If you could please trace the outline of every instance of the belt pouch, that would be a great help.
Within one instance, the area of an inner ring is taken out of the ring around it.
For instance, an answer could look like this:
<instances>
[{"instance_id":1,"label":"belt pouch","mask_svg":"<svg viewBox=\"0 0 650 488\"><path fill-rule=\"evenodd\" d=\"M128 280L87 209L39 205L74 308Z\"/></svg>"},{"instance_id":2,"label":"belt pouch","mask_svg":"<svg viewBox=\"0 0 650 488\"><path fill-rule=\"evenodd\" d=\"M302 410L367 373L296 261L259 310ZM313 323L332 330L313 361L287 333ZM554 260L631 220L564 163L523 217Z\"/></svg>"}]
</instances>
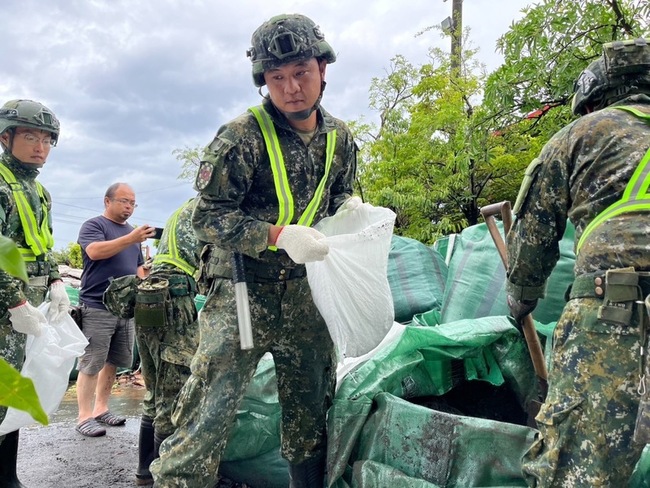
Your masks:
<instances>
[{"instance_id":1,"label":"belt pouch","mask_svg":"<svg viewBox=\"0 0 650 488\"><path fill-rule=\"evenodd\" d=\"M620 325L631 325L634 302L640 298L640 290L638 285L639 277L632 267L617 269L607 271L605 277L605 292L603 304L598 310L598 319L607 322Z\"/></svg>"},{"instance_id":2,"label":"belt pouch","mask_svg":"<svg viewBox=\"0 0 650 488\"><path fill-rule=\"evenodd\" d=\"M167 323L167 310L170 303L169 282L165 279L153 278L139 283L135 303L135 323L141 327L164 327Z\"/></svg>"}]
</instances>

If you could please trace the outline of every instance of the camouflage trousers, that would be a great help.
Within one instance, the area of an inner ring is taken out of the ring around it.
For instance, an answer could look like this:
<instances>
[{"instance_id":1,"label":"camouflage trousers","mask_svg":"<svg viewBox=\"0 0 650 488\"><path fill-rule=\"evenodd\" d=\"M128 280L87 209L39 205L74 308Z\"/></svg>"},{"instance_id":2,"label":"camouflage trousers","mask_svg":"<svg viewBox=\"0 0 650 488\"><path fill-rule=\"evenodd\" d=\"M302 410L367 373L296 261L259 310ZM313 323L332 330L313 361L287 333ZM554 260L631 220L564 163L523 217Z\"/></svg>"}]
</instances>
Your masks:
<instances>
[{"instance_id":1,"label":"camouflage trousers","mask_svg":"<svg viewBox=\"0 0 650 488\"><path fill-rule=\"evenodd\" d=\"M15 331L10 321L10 314L8 309L4 309L0 321L0 356L20 372L23 365L25 357L25 347L28 335ZM31 287L23 289L28 300L33 306L38 307L45 299L48 289L45 287ZM8 408L0 406L0 424L4 419ZM4 438L4 436L0 436L0 444Z\"/></svg>"},{"instance_id":2,"label":"camouflage trousers","mask_svg":"<svg viewBox=\"0 0 650 488\"><path fill-rule=\"evenodd\" d=\"M597 319L597 311L603 301L595 298L572 299L566 305L554 333L553 357L550 371L548 396L536 419L540 432L531 448L524 457L523 470L530 487L609 487L616 488L626 486L644 447L634 443L632 439L640 397L637 392L640 370L640 347L639 322L637 318L628 326L611 325Z\"/></svg>"},{"instance_id":3,"label":"camouflage trousers","mask_svg":"<svg viewBox=\"0 0 650 488\"><path fill-rule=\"evenodd\" d=\"M272 353L275 365L281 416L281 453L291 463L299 463L326 450L326 413L333 399L336 377L334 347L327 328L313 302L307 278L283 282L248 285L253 333L254 349L241 351L233 285L230 280L217 280L200 314L200 344L191 366L191 376L180 392L173 418L177 430L161 445L160 458L150 466L157 488L179 487L186 488L211 488L215 482L221 458L239 405L261 358L267 350Z\"/></svg>"},{"instance_id":4,"label":"camouflage trousers","mask_svg":"<svg viewBox=\"0 0 650 488\"><path fill-rule=\"evenodd\" d=\"M143 415L154 419L154 426L157 432L164 435L171 434L174 430L171 418L174 403L181 388L189 377L191 360L198 346L199 327L192 295L172 298L167 324L154 327L135 326L142 374L146 389L143 401Z\"/></svg>"}]
</instances>

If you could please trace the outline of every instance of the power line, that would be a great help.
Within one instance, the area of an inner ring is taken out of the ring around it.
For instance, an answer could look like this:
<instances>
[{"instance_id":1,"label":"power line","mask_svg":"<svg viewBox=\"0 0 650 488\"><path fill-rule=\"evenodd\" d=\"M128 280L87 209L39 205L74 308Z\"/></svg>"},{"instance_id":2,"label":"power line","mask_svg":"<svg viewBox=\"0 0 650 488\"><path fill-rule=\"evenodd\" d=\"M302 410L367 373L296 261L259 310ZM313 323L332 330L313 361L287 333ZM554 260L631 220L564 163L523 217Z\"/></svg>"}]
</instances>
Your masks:
<instances>
[{"instance_id":1,"label":"power line","mask_svg":"<svg viewBox=\"0 0 650 488\"><path fill-rule=\"evenodd\" d=\"M53 202L53 206L58 205L75 208L92 211L95 212L100 212L100 214L102 210L98 210L94 208L91 208L85 207L69 204L57 202Z\"/></svg>"},{"instance_id":2,"label":"power line","mask_svg":"<svg viewBox=\"0 0 650 488\"><path fill-rule=\"evenodd\" d=\"M164 191L169 189L178 188L184 186L191 185L191 183L187 181L185 182L165 187L150 189L152 190L138 190L137 195L148 193L152 193L160 191ZM57 196L57 200L97 200L99 196L95 195L93 196L81 196L61 197ZM103 199L103 194L101 198Z\"/></svg>"}]
</instances>

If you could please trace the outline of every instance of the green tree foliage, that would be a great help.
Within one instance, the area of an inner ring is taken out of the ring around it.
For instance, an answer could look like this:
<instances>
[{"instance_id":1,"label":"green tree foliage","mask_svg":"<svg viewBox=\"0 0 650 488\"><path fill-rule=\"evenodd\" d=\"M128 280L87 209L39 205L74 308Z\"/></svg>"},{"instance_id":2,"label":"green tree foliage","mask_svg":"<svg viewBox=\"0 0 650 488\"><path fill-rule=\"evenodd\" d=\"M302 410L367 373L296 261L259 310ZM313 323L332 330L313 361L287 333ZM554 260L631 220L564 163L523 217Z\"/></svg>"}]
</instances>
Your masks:
<instances>
[{"instance_id":1,"label":"green tree foliage","mask_svg":"<svg viewBox=\"0 0 650 488\"><path fill-rule=\"evenodd\" d=\"M467 226L478 223L480 206L497 201L514 198L520 181L512 167L524 168L539 147L529 136L495 131L480 103L485 76L483 67L474 61L475 51L464 50L461 72L450 77L451 65L449 55L437 49L430 49L430 63L415 68L402 56L394 57L387 78L373 80L370 91L370 106L380 113L379 127L367 124L352 127L361 145L360 182L362 197L374 204L391 208L397 215L395 232L431 244L441 235L458 232Z\"/></svg>"},{"instance_id":2,"label":"green tree foliage","mask_svg":"<svg viewBox=\"0 0 650 488\"><path fill-rule=\"evenodd\" d=\"M171 152L181 164L181 172L178 177L178 179L194 182L196 176L203 152L203 146L190 147L186 146L182 149L176 149Z\"/></svg>"},{"instance_id":3,"label":"green tree foliage","mask_svg":"<svg viewBox=\"0 0 650 488\"><path fill-rule=\"evenodd\" d=\"M466 47L462 50L459 70L451 71L450 54L438 49L430 49L430 62L416 67L402 56L395 56L385 79L372 79L369 96L370 105L379 115L379 125L360 120L350 124L360 146L359 191L366 201L393 209L397 215L395 232L430 244L441 235L456 232L479 222L480 206L504 200L514 201L525 169L553 134L574 118L568 107L574 81L587 64L602 52L601 44L613 40L647 35L650 10L647 1L635 0L545 0L525 9L525 17L514 23L497 43L505 58L504 64L488 77L484 68L474 60L476 51ZM469 30L463 34L463 46L469 46ZM423 32L435 32L439 28L431 27Z\"/></svg>"},{"instance_id":4,"label":"green tree foliage","mask_svg":"<svg viewBox=\"0 0 650 488\"><path fill-rule=\"evenodd\" d=\"M504 56L504 64L490 76L485 89L485 101L490 110L499 116L502 124L508 124L519 120L522 115L545 106L567 105L572 94L574 81L587 64L602 54L602 45L606 42L649 35L650 22L650 4L645 0L546 0L523 10L526 16L511 25L511 29L497 41L497 48ZM546 131L557 129L551 120L543 120L552 127ZM567 109L564 114L565 121L570 115Z\"/></svg>"},{"instance_id":5,"label":"green tree foliage","mask_svg":"<svg viewBox=\"0 0 650 488\"><path fill-rule=\"evenodd\" d=\"M57 251L53 251L53 255L55 260L57 264L62 264L70 266L74 268L81 269L83 268L83 264L81 248L78 243L69 243L65 249Z\"/></svg>"}]
</instances>

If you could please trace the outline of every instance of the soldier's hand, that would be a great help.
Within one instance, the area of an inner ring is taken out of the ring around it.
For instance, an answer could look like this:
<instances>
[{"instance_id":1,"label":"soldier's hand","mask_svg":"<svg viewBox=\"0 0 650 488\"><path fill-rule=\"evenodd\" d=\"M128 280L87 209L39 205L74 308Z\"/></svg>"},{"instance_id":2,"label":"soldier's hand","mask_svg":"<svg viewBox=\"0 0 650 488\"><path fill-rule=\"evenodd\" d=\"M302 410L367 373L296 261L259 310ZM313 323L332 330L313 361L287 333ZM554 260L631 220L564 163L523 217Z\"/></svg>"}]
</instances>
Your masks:
<instances>
[{"instance_id":1,"label":"soldier's hand","mask_svg":"<svg viewBox=\"0 0 650 488\"><path fill-rule=\"evenodd\" d=\"M337 210L337 214L344 211L353 211L360 207L363 203L362 199L356 195L345 200L341 206Z\"/></svg>"},{"instance_id":2,"label":"soldier's hand","mask_svg":"<svg viewBox=\"0 0 650 488\"><path fill-rule=\"evenodd\" d=\"M329 245L321 240L326 236L311 227L296 225L289 225L283 227L278 236L275 245L280 249L284 249L292 260L298 264L303 264L308 262L319 261L323 260L329 251Z\"/></svg>"},{"instance_id":3,"label":"soldier's hand","mask_svg":"<svg viewBox=\"0 0 650 488\"><path fill-rule=\"evenodd\" d=\"M48 319L50 323L57 323L61 321L69 311L70 301L63 282L59 280L52 283L49 290L50 305L48 313Z\"/></svg>"},{"instance_id":4,"label":"soldier's hand","mask_svg":"<svg viewBox=\"0 0 650 488\"><path fill-rule=\"evenodd\" d=\"M517 325L521 326L525 317L531 313L536 308L538 301L537 299L531 300L518 300L508 294L507 298L507 302L511 315L514 319Z\"/></svg>"},{"instance_id":5,"label":"soldier's hand","mask_svg":"<svg viewBox=\"0 0 650 488\"><path fill-rule=\"evenodd\" d=\"M17 306L9 309L10 315L9 319L11 322L13 327L17 332L39 336L41 335L43 326L47 324L47 320L41 311L31 305L27 300Z\"/></svg>"}]
</instances>

